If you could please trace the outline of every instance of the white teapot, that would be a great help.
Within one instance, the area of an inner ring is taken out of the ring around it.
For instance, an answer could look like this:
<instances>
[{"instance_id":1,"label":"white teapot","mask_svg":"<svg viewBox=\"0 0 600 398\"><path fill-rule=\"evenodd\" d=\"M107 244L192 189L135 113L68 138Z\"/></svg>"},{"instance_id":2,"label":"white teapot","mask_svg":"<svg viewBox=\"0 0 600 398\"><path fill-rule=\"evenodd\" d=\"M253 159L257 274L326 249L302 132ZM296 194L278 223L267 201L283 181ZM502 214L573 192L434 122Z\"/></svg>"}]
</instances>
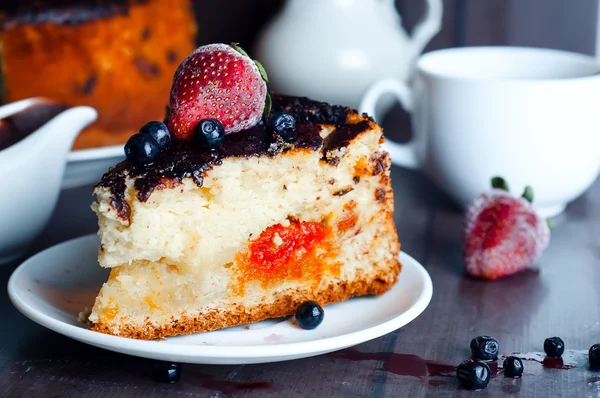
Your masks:
<instances>
[{"instance_id":1,"label":"white teapot","mask_svg":"<svg viewBox=\"0 0 600 398\"><path fill-rule=\"evenodd\" d=\"M443 8L441 0L427 0L427 11L423 19L415 28L412 37L408 36L401 24L401 18L396 9L394 0L287 0L281 13L265 27L258 37L253 54L266 68L270 81L270 88L277 93L304 96L337 104L343 104L357 109L361 98L369 85L385 77L399 79L406 82L410 80L416 60L427 44L441 29Z\"/></svg>"}]
</instances>

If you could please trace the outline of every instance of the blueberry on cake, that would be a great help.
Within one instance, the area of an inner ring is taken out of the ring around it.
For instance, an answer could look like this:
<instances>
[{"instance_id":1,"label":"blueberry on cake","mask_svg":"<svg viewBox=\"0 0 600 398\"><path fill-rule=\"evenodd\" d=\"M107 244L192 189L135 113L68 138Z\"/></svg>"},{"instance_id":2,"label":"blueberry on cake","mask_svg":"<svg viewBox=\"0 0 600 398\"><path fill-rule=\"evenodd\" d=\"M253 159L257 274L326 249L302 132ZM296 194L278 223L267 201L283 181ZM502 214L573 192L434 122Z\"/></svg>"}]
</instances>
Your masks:
<instances>
[{"instance_id":1,"label":"blueberry on cake","mask_svg":"<svg viewBox=\"0 0 600 398\"><path fill-rule=\"evenodd\" d=\"M401 266L398 260L400 246L393 219L394 202L390 179L390 158L381 148L382 130L372 119L349 108L303 98L268 93L265 69L236 45L217 44L200 47L181 63L174 77L166 120L148 123L124 146L128 158L106 173L94 189L96 201L92 206L98 217L100 239L99 264L112 270L99 293L89 318L91 330L135 339L151 339L213 330L294 314L300 304L311 300L322 306L356 296L385 294L396 282Z\"/></svg>"}]
</instances>

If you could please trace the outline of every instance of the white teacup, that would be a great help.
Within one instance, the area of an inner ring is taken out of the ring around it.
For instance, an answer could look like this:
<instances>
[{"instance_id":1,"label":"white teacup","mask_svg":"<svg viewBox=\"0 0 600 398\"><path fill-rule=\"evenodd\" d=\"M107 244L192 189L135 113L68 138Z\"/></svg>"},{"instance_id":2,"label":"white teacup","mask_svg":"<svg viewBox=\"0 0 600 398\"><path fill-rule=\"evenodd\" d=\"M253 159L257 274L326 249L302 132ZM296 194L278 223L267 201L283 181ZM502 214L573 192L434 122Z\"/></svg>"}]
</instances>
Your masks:
<instances>
[{"instance_id":1,"label":"white teacup","mask_svg":"<svg viewBox=\"0 0 600 398\"><path fill-rule=\"evenodd\" d=\"M475 197L489 188L492 176L501 176L506 179L513 193L520 195L527 184L534 188L534 204L543 215L550 217L561 213L569 202L581 195L595 180L600 170L600 66L593 57L556 50L518 47L465 47L435 51L425 54L418 61L414 86L410 88L400 81L387 79L377 82L367 90L360 107L361 111L374 116L378 98L387 93L395 94L405 109L412 114L413 140L407 144L398 144L388 140L385 145L396 165L421 169L464 207Z\"/></svg>"}]
</instances>

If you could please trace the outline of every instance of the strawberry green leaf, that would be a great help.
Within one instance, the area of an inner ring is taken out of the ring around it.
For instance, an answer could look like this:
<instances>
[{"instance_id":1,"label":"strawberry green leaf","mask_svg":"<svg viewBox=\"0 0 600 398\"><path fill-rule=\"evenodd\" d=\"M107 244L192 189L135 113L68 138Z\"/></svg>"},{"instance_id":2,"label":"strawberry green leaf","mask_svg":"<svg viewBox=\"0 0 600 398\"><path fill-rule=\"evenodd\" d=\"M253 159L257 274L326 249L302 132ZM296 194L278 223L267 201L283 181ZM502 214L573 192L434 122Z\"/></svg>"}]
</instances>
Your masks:
<instances>
[{"instance_id":1,"label":"strawberry green leaf","mask_svg":"<svg viewBox=\"0 0 600 398\"><path fill-rule=\"evenodd\" d=\"M509 192L509 188L508 185L505 180L501 177L500 177L497 176L492 178L491 183L492 187L497 189L501 189L506 191Z\"/></svg>"},{"instance_id":2,"label":"strawberry green leaf","mask_svg":"<svg viewBox=\"0 0 600 398\"><path fill-rule=\"evenodd\" d=\"M255 60L254 61L258 69L260 74L265 82L267 83L269 82L268 79L267 73L264 67L259 61Z\"/></svg>"},{"instance_id":3,"label":"strawberry green leaf","mask_svg":"<svg viewBox=\"0 0 600 398\"><path fill-rule=\"evenodd\" d=\"M270 115L272 104L272 100L270 95L267 91L265 102L265 105L263 113L265 120Z\"/></svg>"},{"instance_id":4,"label":"strawberry green leaf","mask_svg":"<svg viewBox=\"0 0 600 398\"><path fill-rule=\"evenodd\" d=\"M556 227L556 223L551 219L547 219L546 222L550 230L552 230Z\"/></svg>"},{"instance_id":5,"label":"strawberry green leaf","mask_svg":"<svg viewBox=\"0 0 600 398\"><path fill-rule=\"evenodd\" d=\"M230 46L239 53L243 55L244 56L249 57L249 56L240 46L239 48L239 43L234 43L236 42L232 43L231 42Z\"/></svg>"},{"instance_id":6,"label":"strawberry green leaf","mask_svg":"<svg viewBox=\"0 0 600 398\"><path fill-rule=\"evenodd\" d=\"M533 201L533 190L531 186L526 186L524 191L522 195L522 197L532 204Z\"/></svg>"}]
</instances>

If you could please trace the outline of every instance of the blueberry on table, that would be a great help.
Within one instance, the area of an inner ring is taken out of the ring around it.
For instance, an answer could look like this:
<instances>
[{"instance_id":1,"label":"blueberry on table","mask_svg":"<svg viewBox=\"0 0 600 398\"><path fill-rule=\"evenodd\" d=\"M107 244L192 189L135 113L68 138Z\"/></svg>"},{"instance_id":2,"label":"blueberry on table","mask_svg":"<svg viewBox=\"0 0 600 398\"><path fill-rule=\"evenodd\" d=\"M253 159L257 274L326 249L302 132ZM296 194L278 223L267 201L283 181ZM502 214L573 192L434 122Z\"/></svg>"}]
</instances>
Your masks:
<instances>
[{"instance_id":1,"label":"blueberry on table","mask_svg":"<svg viewBox=\"0 0 600 398\"><path fill-rule=\"evenodd\" d=\"M295 314L296 321L301 328L309 330L314 329L322 323L324 316L324 312L321 306L317 303L313 301L307 301L299 305Z\"/></svg>"},{"instance_id":2,"label":"blueberry on table","mask_svg":"<svg viewBox=\"0 0 600 398\"><path fill-rule=\"evenodd\" d=\"M152 121L142 126L139 132L140 134L149 136L153 138L157 143L160 149L166 149L170 145L171 141L171 135L167 127L164 123L156 121Z\"/></svg>"},{"instance_id":3,"label":"blueberry on table","mask_svg":"<svg viewBox=\"0 0 600 398\"><path fill-rule=\"evenodd\" d=\"M563 340L559 337L553 337L545 339L544 344L544 350L548 357L561 357L564 351L564 344Z\"/></svg>"},{"instance_id":4,"label":"blueberry on table","mask_svg":"<svg viewBox=\"0 0 600 398\"><path fill-rule=\"evenodd\" d=\"M152 162L160 152L160 148L157 142L150 136L137 133L130 137L124 148L127 159L134 164L146 164Z\"/></svg>"},{"instance_id":5,"label":"blueberry on table","mask_svg":"<svg viewBox=\"0 0 600 398\"><path fill-rule=\"evenodd\" d=\"M225 134L224 128L220 121L216 119L202 119L198 124L196 128L195 139L202 145L208 146L211 149L215 149L221 146L223 142Z\"/></svg>"},{"instance_id":6,"label":"blueberry on table","mask_svg":"<svg viewBox=\"0 0 600 398\"><path fill-rule=\"evenodd\" d=\"M589 365L591 369L598 370L600 369L600 344L595 344L590 347L588 355L589 361Z\"/></svg>"},{"instance_id":7,"label":"blueberry on table","mask_svg":"<svg viewBox=\"0 0 600 398\"><path fill-rule=\"evenodd\" d=\"M490 369L486 363L482 361L469 359L462 362L458 367L456 373L458 379L463 388L471 390L477 390L486 388L489 382L490 376Z\"/></svg>"},{"instance_id":8,"label":"blueberry on table","mask_svg":"<svg viewBox=\"0 0 600 398\"><path fill-rule=\"evenodd\" d=\"M513 356L509 356L504 360L503 364L503 368L505 377L520 377L523 373L524 368L522 360L520 358Z\"/></svg>"},{"instance_id":9,"label":"blueberry on table","mask_svg":"<svg viewBox=\"0 0 600 398\"><path fill-rule=\"evenodd\" d=\"M296 126L295 119L291 114L284 112L279 112L272 115L269 125L273 132L281 136L284 140L288 140L294 137Z\"/></svg>"},{"instance_id":10,"label":"blueberry on table","mask_svg":"<svg viewBox=\"0 0 600 398\"><path fill-rule=\"evenodd\" d=\"M472 353L473 358L477 359L486 360L491 360L496 359L499 351L499 344L497 340L489 336L478 336L471 340L470 346Z\"/></svg>"},{"instance_id":11,"label":"blueberry on table","mask_svg":"<svg viewBox=\"0 0 600 398\"><path fill-rule=\"evenodd\" d=\"M182 368L181 364L160 361L156 361L154 365L153 372L153 377L156 381L164 383L176 383L180 378Z\"/></svg>"}]
</instances>

